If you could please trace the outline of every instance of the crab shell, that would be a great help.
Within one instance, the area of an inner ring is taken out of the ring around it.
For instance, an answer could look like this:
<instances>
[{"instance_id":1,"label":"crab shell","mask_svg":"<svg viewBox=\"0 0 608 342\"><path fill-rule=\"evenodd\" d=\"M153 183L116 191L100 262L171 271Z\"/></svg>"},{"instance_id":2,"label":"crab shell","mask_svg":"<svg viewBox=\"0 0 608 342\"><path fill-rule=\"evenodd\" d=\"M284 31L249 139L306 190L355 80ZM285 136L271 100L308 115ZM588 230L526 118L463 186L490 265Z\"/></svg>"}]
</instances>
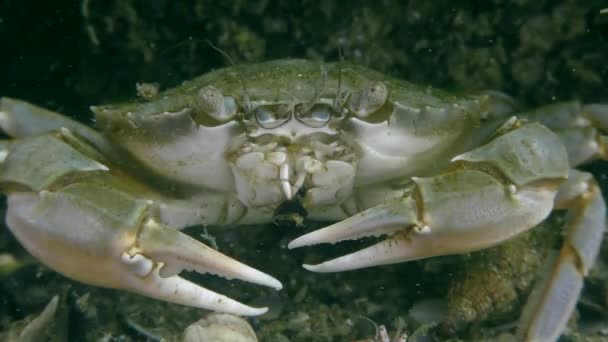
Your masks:
<instances>
[{"instance_id":1,"label":"crab shell","mask_svg":"<svg viewBox=\"0 0 608 342\"><path fill-rule=\"evenodd\" d=\"M283 202L303 191L302 202L313 219L342 219L355 213L357 208L345 211L339 208L346 202L352 207L356 190L380 184L384 188L388 182L402 180L412 176L432 173L448 163L449 157L469 149L488 137L502 123L497 120L512 110L512 100L496 92L459 98L432 88L422 89L357 65L323 64L302 60L284 60L245 67L214 71L165 92L149 102L93 107L98 126L113 143L124 149L153 172L165 178L206 190L236 194L245 208L263 211L247 218L241 222L268 222L270 214ZM479 130L480 122L495 122Z\"/></svg>"}]
</instances>

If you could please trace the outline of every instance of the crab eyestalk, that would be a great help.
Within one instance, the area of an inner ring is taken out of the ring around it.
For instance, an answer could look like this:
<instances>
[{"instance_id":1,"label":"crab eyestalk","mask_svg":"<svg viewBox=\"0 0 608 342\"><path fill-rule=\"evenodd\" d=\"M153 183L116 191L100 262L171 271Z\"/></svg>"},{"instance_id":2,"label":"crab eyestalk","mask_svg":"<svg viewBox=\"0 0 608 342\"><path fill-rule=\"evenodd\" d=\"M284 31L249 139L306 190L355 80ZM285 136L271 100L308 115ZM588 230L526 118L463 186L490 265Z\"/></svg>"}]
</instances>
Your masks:
<instances>
[{"instance_id":1,"label":"crab eyestalk","mask_svg":"<svg viewBox=\"0 0 608 342\"><path fill-rule=\"evenodd\" d=\"M384 105L388 98L388 87L382 82L374 82L368 84L360 91L352 95L349 102L349 109L357 116L361 118L367 117L376 111Z\"/></svg>"},{"instance_id":2,"label":"crab eyestalk","mask_svg":"<svg viewBox=\"0 0 608 342\"><path fill-rule=\"evenodd\" d=\"M197 101L198 109L216 120L220 122L226 122L232 119L237 114L237 106L233 97L225 96L216 88L212 86L204 86L198 93L198 97Z\"/></svg>"}]
</instances>

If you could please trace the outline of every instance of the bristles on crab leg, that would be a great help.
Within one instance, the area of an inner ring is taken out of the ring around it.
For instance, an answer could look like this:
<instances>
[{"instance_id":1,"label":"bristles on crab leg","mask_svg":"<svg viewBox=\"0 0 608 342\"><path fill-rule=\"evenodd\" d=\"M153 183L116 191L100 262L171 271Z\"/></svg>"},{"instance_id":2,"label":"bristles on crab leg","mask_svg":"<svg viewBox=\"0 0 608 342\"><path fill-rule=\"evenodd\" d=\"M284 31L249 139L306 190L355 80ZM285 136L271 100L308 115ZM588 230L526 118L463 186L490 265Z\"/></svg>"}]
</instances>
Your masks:
<instances>
[{"instance_id":1,"label":"bristles on crab leg","mask_svg":"<svg viewBox=\"0 0 608 342\"><path fill-rule=\"evenodd\" d=\"M409 197L402 200L398 200L366 210L345 220L324 228L302 236L292 241L288 245L289 249L325 243L334 243L346 240L353 240L369 236L389 235L396 232L403 231L413 227L417 226L418 222L416 215L417 212L415 200Z\"/></svg>"}]
</instances>

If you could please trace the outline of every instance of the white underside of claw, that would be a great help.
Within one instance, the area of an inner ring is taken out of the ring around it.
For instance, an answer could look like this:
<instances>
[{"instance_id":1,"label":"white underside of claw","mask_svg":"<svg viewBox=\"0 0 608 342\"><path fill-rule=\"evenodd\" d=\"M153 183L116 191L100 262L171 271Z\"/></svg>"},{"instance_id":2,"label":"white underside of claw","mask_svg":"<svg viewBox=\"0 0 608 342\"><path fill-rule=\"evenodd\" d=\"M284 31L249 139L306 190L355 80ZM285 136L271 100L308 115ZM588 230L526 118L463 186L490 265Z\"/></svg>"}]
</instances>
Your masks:
<instances>
[{"instance_id":1,"label":"white underside of claw","mask_svg":"<svg viewBox=\"0 0 608 342\"><path fill-rule=\"evenodd\" d=\"M149 218L145 223L138 240L139 248L151 258L165 264L159 271L160 277L171 277L178 274L183 270L192 270L202 274L207 273L216 275L228 279L237 279L281 290L282 285L278 280L266 274L233 259L207 246L192 238L173 229L164 226Z\"/></svg>"},{"instance_id":2,"label":"white underside of claw","mask_svg":"<svg viewBox=\"0 0 608 342\"><path fill-rule=\"evenodd\" d=\"M132 291L152 297L161 300L178 304L196 307L204 309L244 316L252 316L261 315L267 312L268 308L255 308L245 305L227 297L197 285L178 276L163 278L159 275L159 270L162 265L157 265L154 269L147 277L138 279Z\"/></svg>"},{"instance_id":3,"label":"white underside of claw","mask_svg":"<svg viewBox=\"0 0 608 342\"><path fill-rule=\"evenodd\" d=\"M181 278L176 274L185 269L214 274L226 278L233 278L279 289L283 287L279 281L268 275L224 255L188 236L174 229L161 225L150 219L146 219L136 235L128 229L109 226L113 221L107 217L105 212L78 197L58 192L46 192L40 195L33 193L14 193L8 195L7 223L26 249L50 267L74 279L94 285L127 290L139 294L174 303L246 316L263 314L268 309L250 307ZM108 194L96 193L101 197Z\"/></svg>"},{"instance_id":4,"label":"white underside of claw","mask_svg":"<svg viewBox=\"0 0 608 342\"><path fill-rule=\"evenodd\" d=\"M245 316L251 316L260 315L266 312L268 308L253 308L238 302L227 297L206 289L177 276L163 277L160 274L164 264L160 263L155 266L153 261L141 254L130 255L126 252L121 255L121 260L133 273L139 277L134 279L133 284L135 292L162 300L179 304L193 306L205 309L235 314Z\"/></svg>"}]
</instances>

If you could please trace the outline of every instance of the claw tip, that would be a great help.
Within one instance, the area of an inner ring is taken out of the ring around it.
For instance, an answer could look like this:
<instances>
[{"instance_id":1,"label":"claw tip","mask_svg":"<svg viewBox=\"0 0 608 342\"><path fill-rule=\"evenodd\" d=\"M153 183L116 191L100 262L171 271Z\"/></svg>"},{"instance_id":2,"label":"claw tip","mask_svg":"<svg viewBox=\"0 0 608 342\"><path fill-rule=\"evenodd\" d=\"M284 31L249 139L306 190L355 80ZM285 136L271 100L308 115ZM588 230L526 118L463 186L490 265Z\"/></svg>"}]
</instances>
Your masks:
<instances>
[{"instance_id":1,"label":"claw tip","mask_svg":"<svg viewBox=\"0 0 608 342\"><path fill-rule=\"evenodd\" d=\"M270 281L269 286L275 289L276 290L281 290L283 287L282 283L279 281L273 278L271 282Z\"/></svg>"},{"instance_id":2,"label":"claw tip","mask_svg":"<svg viewBox=\"0 0 608 342\"><path fill-rule=\"evenodd\" d=\"M305 245L305 243L302 243L300 238L297 238L288 243L287 248L289 249L293 249L301 247Z\"/></svg>"},{"instance_id":3,"label":"claw tip","mask_svg":"<svg viewBox=\"0 0 608 342\"><path fill-rule=\"evenodd\" d=\"M246 313L242 313L240 312L235 314L241 314L245 316L259 316L264 314L268 312L268 308L266 307L262 307L264 308L251 308L253 309Z\"/></svg>"},{"instance_id":4,"label":"claw tip","mask_svg":"<svg viewBox=\"0 0 608 342\"><path fill-rule=\"evenodd\" d=\"M309 271L316 272L324 272L322 269L322 265L320 264L317 265L303 264L302 267Z\"/></svg>"}]
</instances>

